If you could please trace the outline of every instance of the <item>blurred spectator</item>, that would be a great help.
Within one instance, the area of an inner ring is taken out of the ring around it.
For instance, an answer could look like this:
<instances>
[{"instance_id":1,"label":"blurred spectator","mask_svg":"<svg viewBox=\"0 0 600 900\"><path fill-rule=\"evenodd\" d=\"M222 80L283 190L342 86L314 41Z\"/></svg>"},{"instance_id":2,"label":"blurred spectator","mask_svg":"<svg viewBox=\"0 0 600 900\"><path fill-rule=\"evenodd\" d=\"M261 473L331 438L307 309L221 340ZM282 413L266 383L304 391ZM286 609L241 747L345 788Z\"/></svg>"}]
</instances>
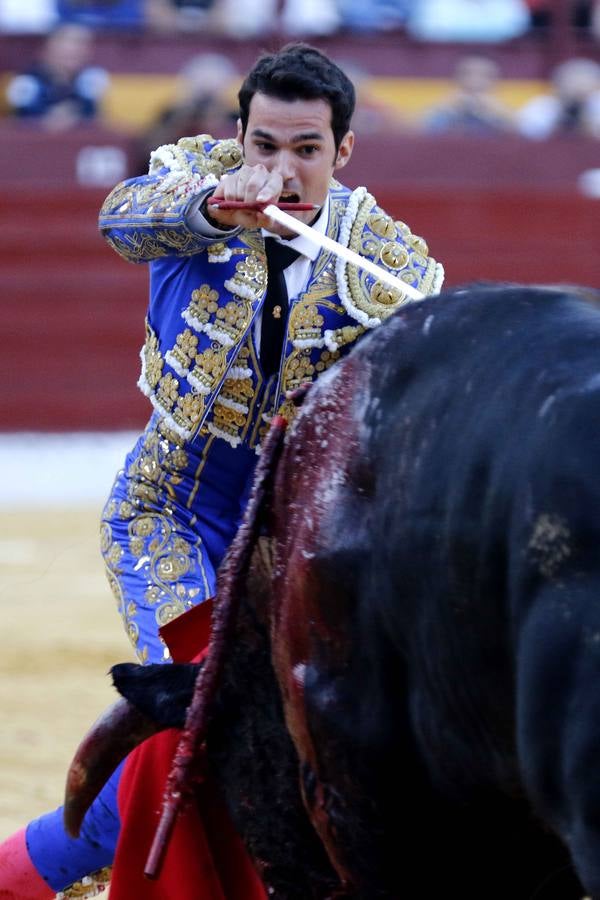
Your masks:
<instances>
[{"instance_id":1,"label":"blurred spectator","mask_svg":"<svg viewBox=\"0 0 600 900\"><path fill-rule=\"evenodd\" d=\"M184 66L179 74L179 89L173 103L162 111L158 118L141 137L133 174L147 174L150 152L165 144L174 143L181 137L207 133L215 137L228 137L235 129L238 113L236 91L239 86L240 76L233 62L225 55L214 53L201 53L191 58Z\"/></svg>"},{"instance_id":2,"label":"blurred spectator","mask_svg":"<svg viewBox=\"0 0 600 900\"><path fill-rule=\"evenodd\" d=\"M139 29L143 27L146 19L146 0L56 0L57 9L60 20L64 22L81 24L93 28Z\"/></svg>"},{"instance_id":3,"label":"blurred spectator","mask_svg":"<svg viewBox=\"0 0 600 900\"><path fill-rule=\"evenodd\" d=\"M512 112L502 104L494 92L499 80L499 69L495 62L487 57L473 55L466 56L459 60L454 73L454 89L445 102L425 113L422 126L425 130L433 133L452 132L475 134L493 134L513 130Z\"/></svg>"},{"instance_id":4,"label":"blurred spectator","mask_svg":"<svg viewBox=\"0 0 600 900\"><path fill-rule=\"evenodd\" d=\"M339 28L340 20L338 9L339 3L334 0L284 0L280 21L281 30L285 34L292 37L308 37L326 35L333 33Z\"/></svg>"},{"instance_id":5,"label":"blurred spectator","mask_svg":"<svg viewBox=\"0 0 600 900\"><path fill-rule=\"evenodd\" d=\"M414 0L407 18L406 27L408 33L416 39L431 41L459 41L493 42L508 40L522 35L528 31L530 24L530 16L525 0Z\"/></svg>"},{"instance_id":6,"label":"blurred spectator","mask_svg":"<svg viewBox=\"0 0 600 900\"><path fill-rule=\"evenodd\" d=\"M45 33L54 26L57 20L57 14L54 0L9 0L0 0L0 32L9 33Z\"/></svg>"},{"instance_id":7,"label":"blurred spectator","mask_svg":"<svg viewBox=\"0 0 600 900\"><path fill-rule=\"evenodd\" d=\"M403 26L408 10L411 5L411 0L338 0L337 5L339 11L341 27L360 32L367 31L384 31L391 30Z\"/></svg>"},{"instance_id":8,"label":"blurred spectator","mask_svg":"<svg viewBox=\"0 0 600 900\"><path fill-rule=\"evenodd\" d=\"M105 70L89 65L93 46L93 36L91 31L80 25L66 24L60 26L49 35L43 47L39 61L30 68L9 81L6 92L10 112L18 118L34 120L50 130L65 130L83 121L92 119L97 115L99 102L108 84L108 76Z\"/></svg>"},{"instance_id":9,"label":"blurred spectator","mask_svg":"<svg viewBox=\"0 0 600 900\"><path fill-rule=\"evenodd\" d=\"M586 31L590 29L593 8L595 4L590 0L572 0L572 23L575 28Z\"/></svg>"},{"instance_id":10,"label":"blurred spectator","mask_svg":"<svg viewBox=\"0 0 600 900\"><path fill-rule=\"evenodd\" d=\"M598 34L595 30L596 24L596 18L600 12L600 0L567 0L568 6L563 8L558 8L562 21L568 21L573 28L580 32L587 33L591 35ZM556 3L551 0L526 0L531 14L531 21L533 29L539 33L545 33L552 24L557 12Z\"/></svg>"},{"instance_id":11,"label":"blurred spectator","mask_svg":"<svg viewBox=\"0 0 600 900\"><path fill-rule=\"evenodd\" d=\"M145 0L145 12L146 24L155 31L172 32L193 32L203 30L214 31L212 18L219 5L219 0ZM244 3L244 12L238 17L243 21L246 15L246 3Z\"/></svg>"},{"instance_id":12,"label":"blurred spectator","mask_svg":"<svg viewBox=\"0 0 600 900\"><path fill-rule=\"evenodd\" d=\"M551 80L552 92L532 98L519 112L517 118L517 126L520 133L529 138L538 140L561 134L573 134L584 135L600 138L600 65L593 60L582 58L573 58L557 66L553 72Z\"/></svg>"},{"instance_id":13,"label":"blurred spectator","mask_svg":"<svg viewBox=\"0 0 600 900\"><path fill-rule=\"evenodd\" d=\"M539 33L543 32L549 27L551 16L551 8L549 4L549 0L526 0L526 4L529 10L530 18L530 24L533 31Z\"/></svg>"},{"instance_id":14,"label":"blurred spectator","mask_svg":"<svg viewBox=\"0 0 600 900\"><path fill-rule=\"evenodd\" d=\"M600 0L594 4L591 14L590 30L593 37L600 42Z\"/></svg>"},{"instance_id":15,"label":"blurred spectator","mask_svg":"<svg viewBox=\"0 0 600 900\"><path fill-rule=\"evenodd\" d=\"M75 22L96 28L137 30L147 27L152 30L165 32L196 31L210 23L210 13L219 0L56 0L61 21Z\"/></svg>"},{"instance_id":16,"label":"blurred spectator","mask_svg":"<svg viewBox=\"0 0 600 900\"><path fill-rule=\"evenodd\" d=\"M214 30L230 37L241 40L264 35L274 32L281 32L292 37L307 37L325 35L335 32L339 26L339 17L336 0L283 0L283 4L276 0L244 0L242 14L240 10L240 0L216 0L211 20Z\"/></svg>"},{"instance_id":17,"label":"blurred spectator","mask_svg":"<svg viewBox=\"0 0 600 900\"><path fill-rule=\"evenodd\" d=\"M375 95L371 89L369 73L350 59L337 59L336 63L347 75L355 86L356 104L352 122L352 127L355 134L363 136L384 133L388 134L401 131L406 132L409 128L409 124L403 118L395 105L386 102Z\"/></svg>"}]
</instances>

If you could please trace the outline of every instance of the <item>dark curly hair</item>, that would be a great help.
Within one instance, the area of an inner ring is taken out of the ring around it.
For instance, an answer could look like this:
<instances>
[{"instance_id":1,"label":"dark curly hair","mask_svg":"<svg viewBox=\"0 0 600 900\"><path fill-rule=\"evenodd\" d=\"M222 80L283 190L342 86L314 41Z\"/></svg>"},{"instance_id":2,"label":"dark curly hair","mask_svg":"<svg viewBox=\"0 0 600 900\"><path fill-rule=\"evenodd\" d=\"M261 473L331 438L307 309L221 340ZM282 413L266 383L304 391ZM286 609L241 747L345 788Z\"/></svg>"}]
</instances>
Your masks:
<instances>
[{"instance_id":1,"label":"dark curly hair","mask_svg":"<svg viewBox=\"0 0 600 900\"><path fill-rule=\"evenodd\" d=\"M331 123L336 149L349 129L355 105L355 90L352 83L342 70L317 49L304 43L290 43L275 53L261 56L245 79L238 93L242 133L245 134L249 116L250 101L256 92L288 101L299 99L322 99L329 103L331 110Z\"/></svg>"}]
</instances>

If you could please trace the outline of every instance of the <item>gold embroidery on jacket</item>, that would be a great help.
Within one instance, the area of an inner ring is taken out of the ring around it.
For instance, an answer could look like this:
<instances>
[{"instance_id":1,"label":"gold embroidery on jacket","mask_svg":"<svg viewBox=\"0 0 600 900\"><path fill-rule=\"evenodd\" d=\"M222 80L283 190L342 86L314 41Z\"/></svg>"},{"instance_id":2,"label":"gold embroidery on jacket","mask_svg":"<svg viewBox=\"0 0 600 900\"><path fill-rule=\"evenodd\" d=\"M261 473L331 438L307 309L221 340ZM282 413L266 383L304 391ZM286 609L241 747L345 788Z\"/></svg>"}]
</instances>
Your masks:
<instances>
[{"instance_id":1,"label":"gold embroidery on jacket","mask_svg":"<svg viewBox=\"0 0 600 900\"><path fill-rule=\"evenodd\" d=\"M156 399L161 408L170 413L178 399L179 393L179 380L169 372L162 377L159 382L155 393Z\"/></svg>"},{"instance_id":2,"label":"gold embroidery on jacket","mask_svg":"<svg viewBox=\"0 0 600 900\"><path fill-rule=\"evenodd\" d=\"M315 365L315 369L318 374L326 370L335 362L339 359L340 355L338 350L333 351L327 350L323 350L321 353L319 358Z\"/></svg>"},{"instance_id":3,"label":"gold embroidery on jacket","mask_svg":"<svg viewBox=\"0 0 600 900\"><path fill-rule=\"evenodd\" d=\"M177 335L175 347L166 354L166 360L180 375L184 376L188 371L193 361L196 357L198 344L198 338L189 328Z\"/></svg>"},{"instance_id":4,"label":"gold embroidery on jacket","mask_svg":"<svg viewBox=\"0 0 600 900\"><path fill-rule=\"evenodd\" d=\"M224 170L229 170L238 166L242 160L242 149L239 143L234 139L220 141L210 152L210 158L220 166Z\"/></svg>"},{"instance_id":5,"label":"gold embroidery on jacket","mask_svg":"<svg viewBox=\"0 0 600 900\"><path fill-rule=\"evenodd\" d=\"M393 219L388 215L382 212L377 212L368 216L367 224L374 233L380 237L391 240L397 236L397 230Z\"/></svg>"},{"instance_id":6,"label":"gold embroidery on jacket","mask_svg":"<svg viewBox=\"0 0 600 900\"><path fill-rule=\"evenodd\" d=\"M190 176L196 173L202 176L214 175L218 178L225 172L237 167L240 163L242 158L242 148L235 139L222 140L214 143L214 138L208 134L203 134L192 136L185 136L179 139L176 144L169 144L159 148L153 156L154 161L150 171L154 171L165 163L173 170L172 162L175 161L176 170ZM214 144L207 152L206 144ZM167 157L171 157L171 163L167 163Z\"/></svg>"},{"instance_id":7,"label":"gold embroidery on jacket","mask_svg":"<svg viewBox=\"0 0 600 900\"><path fill-rule=\"evenodd\" d=\"M112 522L127 523L127 549L134 561L134 568L146 582L144 600L154 611L159 627L193 606L202 586L206 596L209 589L203 564L201 543L199 538L195 545L177 531L172 505L176 487L182 483L182 473L189 464L188 454L175 434L169 433L176 441L166 439L164 428L160 425L147 429L142 447L127 471L129 500L117 502L113 497L105 507L101 532L101 544L107 575L129 638L140 660L144 663L148 658L148 648L140 645L140 635L137 623L138 605L134 597L127 599L128 584L124 576L122 563L125 550L113 536Z\"/></svg>"},{"instance_id":8,"label":"gold embroidery on jacket","mask_svg":"<svg viewBox=\"0 0 600 900\"><path fill-rule=\"evenodd\" d=\"M216 312L218 308L219 293L208 284L203 284L199 288L192 291L191 297L191 301L186 309L182 313L183 318L199 330L205 325Z\"/></svg>"},{"instance_id":9,"label":"gold embroidery on jacket","mask_svg":"<svg viewBox=\"0 0 600 900\"><path fill-rule=\"evenodd\" d=\"M371 315L381 316L386 317L385 307L389 307L391 313L405 297L397 290L380 281L376 281L372 286L370 291L371 305L366 307Z\"/></svg>"},{"instance_id":10,"label":"gold embroidery on jacket","mask_svg":"<svg viewBox=\"0 0 600 900\"><path fill-rule=\"evenodd\" d=\"M222 306L220 306L215 315L215 331L220 333L225 336L228 344L232 345L237 342L248 326L250 322L252 311L250 303L241 299L235 299Z\"/></svg>"},{"instance_id":11,"label":"gold embroidery on jacket","mask_svg":"<svg viewBox=\"0 0 600 900\"><path fill-rule=\"evenodd\" d=\"M203 394L209 394L221 379L225 371L227 361L225 348L216 344L204 351L196 355L194 368L189 372L188 380L196 390Z\"/></svg>"},{"instance_id":12,"label":"gold embroidery on jacket","mask_svg":"<svg viewBox=\"0 0 600 900\"><path fill-rule=\"evenodd\" d=\"M282 386L285 385L284 390L292 390L298 387L307 381L312 381L315 372L315 368L311 360L311 355L309 349L300 349L291 353L284 363L284 369L282 379Z\"/></svg>"},{"instance_id":13,"label":"gold embroidery on jacket","mask_svg":"<svg viewBox=\"0 0 600 900\"><path fill-rule=\"evenodd\" d=\"M339 348L356 341L367 329L361 325L348 325L331 331L331 341Z\"/></svg>"},{"instance_id":14,"label":"gold embroidery on jacket","mask_svg":"<svg viewBox=\"0 0 600 900\"><path fill-rule=\"evenodd\" d=\"M399 241L382 240L397 235L397 226L389 217L371 212L376 203L372 195L366 194L361 204L351 229L349 247L356 252L374 259L392 271L406 269L410 258L410 251ZM357 308L372 318L385 319L408 299L406 294L379 281L373 281L373 276L354 266L348 266L346 270L350 295ZM418 273L412 270L402 273L401 278L412 284L418 284L420 279ZM410 234L407 228L408 234L403 234L402 238L406 241ZM375 225L376 231L371 230L371 225Z\"/></svg>"},{"instance_id":15,"label":"gold embroidery on jacket","mask_svg":"<svg viewBox=\"0 0 600 900\"><path fill-rule=\"evenodd\" d=\"M232 293L254 301L262 297L266 289L267 281L267 274L266 259L263 253L250 252L247 256L238 262L233 276L224 284Z\"/></svg>"},{"instance_id":16,"label":"gold embroidery on jacket","mask_svg":"<svg viewBox=\"0 0 600 900\"><path fill-rule=\"evenodd\" d=\"M380 247L379 256L382 262L389 268L398 270L403 268L408 264L409 256L407 249L401 244L397 242L387 242Z\"/></svg>"},{"instance_id":17,"label":"gold embroidery on jacket","mask_svg":"<svg viewBox=\"0 0 600 900\"><path fill-rule=\"evenodd\" d=\"M203 395L195 392L189 392L183 395L177 397L177 407L173 412L173 419L177 425L181 427L186 431L193 430L202 418L205 412L205 399Z\"/></svg>"},{"instance_id":18,"label":"gold embroidery on jacket","mask_svg":"<svg viewBox=\"0 0 600 900\"><path fill-rule=\"evenodd\" d=\"M88 875L56 894L55 900L90 900L104 892L109 885L112 873L112 866L107 866Z\"/></svg>"},{"instance_id":19,"label":"gold embroidery on jacket","mask_svg":"<svg viewBox=\"0 0 600 900\"><path fill-rule=\"evenodd\" d=\"M143 350L144 371L147 382L150 388L155 388L161 378L164 362L158 346L158 337L146 321L146 338Z\"/></svg>"},{"instance_id":20,"label":"gold embroidery on jacket","mask_svg":"<svg viewBox=\"0 0 600 900\"><path fill-rule=\"evenodd\" d=\"M251 377L239 379L226 378L219 394L219 400L245 413L249 413L249 403L254 395L254 390Z\"/></svg>"},{"instance_id":21,"label":"gold embroidery on jacket","mask_svg":"<svg viewBox=\"0 0 600 900\"><path fill-rule=\"evenodd\" d=\"M120 255L131 262L137 262L142 259L156 259L170 255L175 252L181 255L190 255L201 252L205 249L204 244L199 243L198 237L193 234L172 229L170 230L157 230L150 234L145 230L134 231L128 231L124 237L115 237L105 236L107 243Z\"/></svg>"},{"instance_id":22,"label":"gold embroidery on jacket","mask_svg":"<svg viewBox=\"0 0 600 900\"><path fill-rule=\"evenodd\" d=\"M212 423L218 431L237 441L240 436L240 432L247 422L247 415L238 410L222 404L217 396L212 407Z\"/></svg>"},{"instance_id":23,"label":"gold embroidery on jacket","mask_svg":"<svg viewBox=\"0 0 600 900\"><path fill-rule=\"evenodd\" d=\"M324 318L317 307L314 301L302 300L292 306L288 328L289 339L294 342L299 341L309 341L314 342L322 338L322 334Z\"/></svg>"}]
</instances>

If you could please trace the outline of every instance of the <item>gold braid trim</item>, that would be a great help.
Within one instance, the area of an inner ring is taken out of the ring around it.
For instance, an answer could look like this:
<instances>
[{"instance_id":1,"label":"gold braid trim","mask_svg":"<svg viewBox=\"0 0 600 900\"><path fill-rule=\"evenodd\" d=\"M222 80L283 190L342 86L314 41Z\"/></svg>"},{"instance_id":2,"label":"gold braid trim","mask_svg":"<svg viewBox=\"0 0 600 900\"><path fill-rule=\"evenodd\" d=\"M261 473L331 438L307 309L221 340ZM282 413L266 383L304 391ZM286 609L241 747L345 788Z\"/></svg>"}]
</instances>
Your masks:
<instances>
[{"instance_id":1,"label":"gold braid trim","mask_svg":"<svg viewBox=\"0 0 600 900\"><path fill-rule=\"evenodd\" d=\"M375 200L365 189L358 188L352 193L340 232L348 233L348 247L396 276L400 281L417 288L425 295L440 290L443 280L443 268L430 256L426 242L420 237L413 234L405 223L393 219L377 207ZM339 294L348 313L365 327L374 327L387 318L401 306L414 301L400 289L390 287L369 273L353 265L346 265L339 261L336 265Z\"/></svg>"},{"instance_id":2,"label":"gold braid trim","mask_svg":"<svg viewBox=\"0 0 600 900\"><path fill-rule=\"evenodd\" d=\"M71 898L78 898L78 900L86 900L97 896L105 891L109 885L112 872L112 866L107 866L87 876L56 895L56 900L71 900Z\"/></svg>"}]
</instances>

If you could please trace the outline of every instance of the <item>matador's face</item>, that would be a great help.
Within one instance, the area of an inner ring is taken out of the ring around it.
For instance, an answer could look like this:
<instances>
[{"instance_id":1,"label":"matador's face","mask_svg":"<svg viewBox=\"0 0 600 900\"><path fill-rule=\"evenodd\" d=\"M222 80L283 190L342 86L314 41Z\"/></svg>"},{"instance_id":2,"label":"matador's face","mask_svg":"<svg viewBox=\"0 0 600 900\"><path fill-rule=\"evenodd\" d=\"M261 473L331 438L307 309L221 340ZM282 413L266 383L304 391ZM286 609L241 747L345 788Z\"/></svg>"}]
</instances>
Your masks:
<instances>
[{"instance_id":1,"label":"matador's face","mask_svg":"<svg viewBox=\"0 0 600 900\"><path fill-rule=\"evenodd\" d=\"M250 101L248 122L245 134L241 135L241 125L238 130L238 139L243 146L245 163L250 166L262 164L270 171L278 171L284 181L280 200L317 204L322 206L326 198L332 173L346 165L352 152L354 136L351 130L346 134L337 150L331 125L331 108L327 100L317 99L288 101L258 93ZM314 210L294 213L296 218L309 223L314 217Z\"/></svg>"}]
</instances>

